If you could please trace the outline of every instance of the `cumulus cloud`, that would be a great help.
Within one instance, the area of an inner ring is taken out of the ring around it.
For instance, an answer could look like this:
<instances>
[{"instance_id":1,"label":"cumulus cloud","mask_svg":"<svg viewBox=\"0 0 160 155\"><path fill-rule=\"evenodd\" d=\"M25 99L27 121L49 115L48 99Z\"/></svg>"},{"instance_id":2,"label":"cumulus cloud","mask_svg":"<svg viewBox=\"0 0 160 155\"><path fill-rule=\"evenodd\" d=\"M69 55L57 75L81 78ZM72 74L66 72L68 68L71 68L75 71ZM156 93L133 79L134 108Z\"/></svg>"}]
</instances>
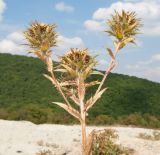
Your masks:
<instances>
[{"instance_id":1,"label":"cumulus cloud","mask_svg":"<svg viewBox=\"0 0 160 155\"><path fill-rule=\"evenodd\" d=\"M55 55L56 54L59 56L63 55L68 50L71 48L84 48L85 45L84 44L83 40L79 37L72 37L72 38L60 35L59 36L57 42L57 46L54 51L55 51Z\"/></svg>"},{"instance_id":2,"label":"cumulus cloud","mask_svg":"<svg viewBox=\"0 0 160 155\"><path fill-rule=\"evenodd\" d=\"M159 65L160 59L160 54L156 53L158 54L154 54L149 60L141 61L140 61L135 64L131 64L125 65L126 73L130 75L134 75L139 77L146 78L150 79L154 81L158 81L159 83L160 79L160 63Z\"/></svg>"},{"instance_id":3,"label":"cumulus cloud","mask_svg":"<svg viewBox=\"0 0 160 155\"><path fill-rule=\"evenodd\" d=\"M22 44L26 43L25 42L22 32L14 32L12 33L7 36L6 37L5 39L1 40L0 41L0 53L7 53L16 54L25 55L26 53L25 48Z\"/></svg>"},{"instance_id":4,"label":"cumulus cloud","mask_svg":"<svg viewBox=\"0 0 160 155\"><path fill-rule=\"evenodd\" d=\"M144 66L136 64L137 65L127 65L125 66L126 70L125 72L130 75L139 76L137 77L145 78L155 81L159 82L160 80L160 66L158 66L154 67L154 70L152 66Z\"/></svg>"},{"instance_id":5,"label":"cumulus cloud","mask_svg":"<svg viewBox=\"0 0 160 155\"><path fill-rule=\"evenodd\" d=\"M152 0L154 1L143 1L135 3L127 2L118 2L114 3L108 8L100 8L94 12L93 17L93 19L97 19L99 20L108 18L108 16L112 14L113 12L114 14L114 10L121 11L123 9L127 11L134 11L142 18L146 20L150 20L151 19L153 20L159 18L160 12L160 3L159 5L156 1Z\"/></svg>"},{"instance_id":6,"label":"cumulus cloud","mask_svg":"<svg viewBox=\"0 0 160 155\"><path fill-rule=\"evenodd\" d=\"M118 2L112 3L109 7L103 8L98 8L93 14L92 19L92 23L94 20L97 24L97 25L108 19L113 12L114 14L114 10L121 11L122 9L128 11L134 11L137 13L138 17L142 18L144 26L143 29L144 34L149 35L160 35L160 1L158 0L153 0L151 1L147 0L137 1L135 2L127 0L127 1ZM95 31L97 30L96 28L92 29L92 26L86 26L85 24L85 27L89 30Z\"/></svg>"},{"instance_id":7,"label":"cumulus cloud","mask_svg":"<svg viewBox=\"0 0 160 155\"><path fill-rule=\"evenodd\" d=\"M78 47L76 48L80 47L83 47L84 45L83 41L80 37L76 37L70 38L60 35L58 38L58 47L62 49L65 49L73 47L73 48Z\"/></svg>"},{"instance_id":8,"label":"cumulus cloud","mask_svg":"<svg viewBox=\"0 0 160 155\"><path fill-rule=\"evenodd\" d=\"M74 11L74 7L64 3L65 2L60 2L56 4L55 5L55 9L62 12L73 12Z\"/></svg>"},{"instance_id":9,"label":"cumulus cloud","mask_svg":"<svg viewBox=\"0 0 160 155\"><path fill-rule=\"evenodd\" d=\"M158 61L160 61L160 54L156 54L152 56L152 59Z\"/></svg>"},{"instance_id":10,"label":"cumulus cloud","mask_svg":"<svg viewBox=\"0 0 160 155\"><path fill-rule=\"evenodd\" d=\"M27 46L23 45L24 44L26 43L25 39L22 32L15 31L17 32L13 32L7 35L4 39L0 40L0 53L9 53L13 54L26 55L28 50ZM57 40L57 47L52 51L56 51L56 54L60 55L64 54L64 52L70 48L80 48L84 47L84 43L82 39L79 37L71 37L73 38L66 37L62 35L60 35Z\"/></svg>"},{"instance_id":11,"label":"cumulus cloud","mask_svg":"<svg viewBox=\"0 0 160 155\"><path fill-rule=\"evenodd\" d=\"M88 29L94 31L102 31L100 30L104 29L104 23L102 22L98 22L94 20L87 20L86 22L85 20L84 26Z\"/></svg>"},{"instance_id":12,"label":"cumulus cloud","mask_svg":"<svg viewBox=\"0 0 160 155\"><path fill-rule=\"evenodd\" d=\"M2 15L6 7L6 3L5 5L4 0L0 0L0 21L2 21L3 17L3 15Z\"/></svg>"},{"instance_id":13,"label":"cumulus cloud","mask_svg":"<svg viewBox=\"0 0 160 155\"><path fill-rule=\"evenodd\" d=\"M160 54L154 54L149 60L141 61L140 61L136 64L141 65L148 65L158 62L160 62Z\"/></svg>"},{"instance_id":14,"label":"cumulus cloud","mask_svg":"<svg viewBox=\"0 0 160 155\"><path fill-rule=\"evenodd\" d=\"M17 42L19 43L24 42L24 37L22 32L14 32L10 34L7 36L7 40L8 39L12 41Z\"/></svg>"}]
</instances>

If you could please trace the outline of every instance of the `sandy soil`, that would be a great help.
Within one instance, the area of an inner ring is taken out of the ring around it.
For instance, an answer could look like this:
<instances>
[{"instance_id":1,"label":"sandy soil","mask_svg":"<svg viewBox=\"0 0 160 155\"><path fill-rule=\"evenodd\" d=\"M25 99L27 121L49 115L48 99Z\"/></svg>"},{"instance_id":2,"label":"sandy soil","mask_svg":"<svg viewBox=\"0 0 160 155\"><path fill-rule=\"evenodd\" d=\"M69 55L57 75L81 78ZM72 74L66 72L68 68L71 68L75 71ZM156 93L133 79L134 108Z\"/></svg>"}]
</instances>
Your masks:
<instances>
[{"instance_id":1,"label":"sandy soil","mask_svg":"<svg viewBox=\"0 0 160 155\"><path fill-rule=\"evenodd\" d=\"M23 121L17 122L19 121L10 121L0 120L0 155L36 155L39 151L44 150L51 150L56 155L81 155L80 151L81 147L81 133L80 126L76 125L72 126L58 125L52 125L48 124L40 125L36 125L30 122ZM135 149L135 155L160 155L160 141L154 141L141 139L137 137L139 133L150 133L154 130L148 129L139 128L123 127L110 127L116 130L119 136L118 142L124 146ZM93 129L102 129L105 127L87 127L88 133Z\"/></svg>"}]
</instances>

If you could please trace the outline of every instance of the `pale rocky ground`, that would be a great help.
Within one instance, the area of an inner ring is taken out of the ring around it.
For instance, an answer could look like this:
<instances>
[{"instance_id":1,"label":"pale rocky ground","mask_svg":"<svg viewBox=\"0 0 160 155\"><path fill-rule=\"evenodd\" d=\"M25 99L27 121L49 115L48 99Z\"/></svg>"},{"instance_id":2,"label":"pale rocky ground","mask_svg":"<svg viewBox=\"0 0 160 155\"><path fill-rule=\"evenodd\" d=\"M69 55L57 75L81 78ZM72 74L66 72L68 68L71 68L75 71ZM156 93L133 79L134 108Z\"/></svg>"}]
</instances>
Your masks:
<instances>
[{"instance_id":1,"label":"pale rocky ground","mask_svg":"<svg viewBox=\"0 0 160 155\"><path fill-rule=\"evenodd\" d=\"M72 126L60 125L52 125L48 124L40 125L36 125L30 122L22 121L10 121L0 120L0 155L34 155L41 150L50 150L56 155L81 155L80 151L81 147L80 141L81 137L81 133L80 126L76 125ZM150 133L154 130L148 129L139 128L123 127L110 127L116 130L119 136L118 144L119 143L126 147L133 148L135 151L135 155L160 155L160 141L154 141L141 139L136 137L141 133ZM99 130L106 127L88 127L88 132L95 128Z\"/></svg>"}]
</instances>

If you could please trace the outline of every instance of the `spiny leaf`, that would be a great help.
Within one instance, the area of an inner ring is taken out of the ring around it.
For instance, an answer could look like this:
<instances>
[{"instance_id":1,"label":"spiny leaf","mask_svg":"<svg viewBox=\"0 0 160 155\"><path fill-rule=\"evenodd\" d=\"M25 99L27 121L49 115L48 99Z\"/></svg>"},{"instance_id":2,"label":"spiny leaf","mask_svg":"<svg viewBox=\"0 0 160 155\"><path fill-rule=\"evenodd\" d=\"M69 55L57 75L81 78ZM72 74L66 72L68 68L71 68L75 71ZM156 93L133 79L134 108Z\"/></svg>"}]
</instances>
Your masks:
<instances>
[{"instance_id":1,"label":"spiny leaf","mask_svg":"<svg viewBox=\"0 0 160 155\"><path fill-rule=\"evenodd\" d=\"M88 87L100 84L100 82L98 81L93 81L89 83L85 83L85 86Z\"/></svg>"},{"instance_id":2,"label":"spiny leaf","mask_svg":"<svg viewBox=\"0 0 160 155\"><path fill-rule=\"evenodd\" d=\"M111 49L110 48L106 48L106 49L111 57L113 58L111 59L115 59L115 57Z\"/></svg>"},{"instance_id":3,"label":"spiny leaf","mask_svg":"<svg viewBox=\"0 0 160 155\"><path fill-rule=\"evenodd\" d=\"M80 113L75 109L74 108L63 103L57 102L51 102L59 106L64 109L69 113L78 119L81 120Z\"/></svg>"},{"instance_id":4,"label":"spiny leaf","mask_svg":"<svg viewBox=\"0 0 160 155\"><path fill-rule=\"evenodd\" d=\"M56 69L53 71L58 72L63 72L64 73L68 71L65 69Z\"/></svg>"},{"instance_id":5,"label":"spiny leaf","mask_svg":"<svg viewBox=\"0 0 160 155\"><path fill-rule=\"evenodd\" d=\"M105 88L103 89L97 93L92 97L88 100L87 101L85 106L85 110L88 111L96 102L101 96L105 91L107 88Z\"/></svg>"},{"instance_id":6,"label":"spiny leaf","mask_svg":"<svg viewBox=\"0 0 160 155\"><path fill-rule=\"evenodd\" d=\"M52 77L46 74L43 74L45 78L46 77L48 79L55 85L56 83Z\"/></svg>"},{"instance_id":7,"label":"spiny leaf","mask_svg":"<svg viewBox=\"0 0 160 155\"><path fill-rule=\"evenodd\" d=\"M70 95L70 99L72 99L79 107L80 103L80 102L78 98L77 98L73 93L71 97Z\"/></svg>"},{"instance_id":8,"label":"spiny leaf","mask_svg":"<svg viewBox=\"0 0 160 155\"><path fill-rule=\"evenodd\" d=\"M61 64L61 66L65 68L72 76L75 76L76 75L76 71L72 69L72 68L65 64Z\"/></svg>"},{"instance_id":9,"label":"spiny leaf","mask_svg":"<svg viewBox=\"0 0 160 155\"><path fill-rule=\"evenodd\" d=\"M91 74L97 75L101 75L104 76L104 74L102 72L94 70L94 72L93 70Z\"/></svg>"}]
</instances>

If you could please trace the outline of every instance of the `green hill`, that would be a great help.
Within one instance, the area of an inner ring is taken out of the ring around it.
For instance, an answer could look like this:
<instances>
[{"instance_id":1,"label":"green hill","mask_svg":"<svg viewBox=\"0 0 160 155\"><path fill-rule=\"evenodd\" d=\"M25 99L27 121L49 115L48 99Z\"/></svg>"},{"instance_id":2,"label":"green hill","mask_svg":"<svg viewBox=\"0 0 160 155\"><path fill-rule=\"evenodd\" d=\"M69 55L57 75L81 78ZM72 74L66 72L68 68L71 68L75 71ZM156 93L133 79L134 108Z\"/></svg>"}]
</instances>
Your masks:
<instances>
[{"instance_id":1,"label":"green hill","mask_svg":"<svg viewBox=\"0 0 160 155\"><path fill-rule=\"evenodd\" d=\"M48 80L44 78L42 74L46 72L44 64L39 60L35 58L28 57L22 56L18 56L7 54L0 54L0 119L28 120L37 123L76 123L76 120L62 109L56 106L51 104L52 101L58 101L62 100L61 96L57 92ZM111 74L105 83L105 86L110 87L103 96L89 112L89 119L88 123L95 124L114 124L114 123L138 125L149 127L156 127L160 128L160 84L146 80L135 77L125 75L117 74ZM96 90L94 89L88 90L90 94ZM90 78L102 78L99 76L93 76Z\"/></svg>"}]
</instances>

